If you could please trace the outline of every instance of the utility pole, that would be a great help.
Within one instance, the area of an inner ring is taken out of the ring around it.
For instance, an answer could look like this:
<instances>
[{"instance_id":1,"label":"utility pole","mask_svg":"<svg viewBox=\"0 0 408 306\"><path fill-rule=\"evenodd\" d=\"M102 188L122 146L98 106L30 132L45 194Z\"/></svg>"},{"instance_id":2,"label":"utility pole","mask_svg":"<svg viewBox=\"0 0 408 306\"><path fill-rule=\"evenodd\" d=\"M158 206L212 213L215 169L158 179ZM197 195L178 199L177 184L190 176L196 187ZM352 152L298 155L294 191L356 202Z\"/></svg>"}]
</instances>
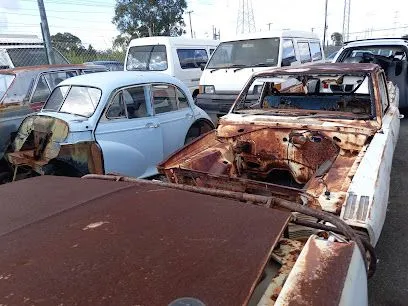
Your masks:
<instances>
[{"instance_id":1,"label":"utility pole","mask_svg":"<svg viewBox=\"0 0 408 306\"><path fill-rule=\"evenodd\" d=\"M51 41L49 30L46 13L44 5L43 0L37 0L41 21L41 28L45 45L48 60L49 64L55 64L55 60L53 51Z\"/></svg>"},{"instance_id":2,"label":"utility pole","mask_svg":"<svg viewBox=\"0 0 408 306\"><path fill-rule=\"evenodd\" d=\"M326 40L327 24L327 12L328 4L328 0L325 0L325 12L324 27L323 44L323 45L326 50Z\"/></svg>"},{"instance_id":3,"label":"utility pole","mask_svg":"<svg viewBox=\"0 0 408 306\"><path fill-rule=\"evenodd\" d=\"M343 23L343 32L342 34L343 38L343 42L345 42L349 40L349 30L350 18L350 14L351 0L344 0L344 4Z\"/></svg>"},{"instance_id":4,"label":"utility pole","mask_svg":"<svg viewBox=\"0 0 408 306\"><path fill-rule=\"evenodd\" d=\"M268 24L267 22L268 28L269 32L271 28L271 25L274 23L270 22Z\"/></svg>"},{"instance_id":5,"label":"utility pole","mask_svg":"<svg viewBox=\"0 0 408 306\"><path fill-rule=\"evenodd\" d=\"M193 38L193 32L191 18L191 13L193 13L193 11L191 10L186 12L189 14L190 32L191 30L191 38Z\"/></svg>"}]
</instances>

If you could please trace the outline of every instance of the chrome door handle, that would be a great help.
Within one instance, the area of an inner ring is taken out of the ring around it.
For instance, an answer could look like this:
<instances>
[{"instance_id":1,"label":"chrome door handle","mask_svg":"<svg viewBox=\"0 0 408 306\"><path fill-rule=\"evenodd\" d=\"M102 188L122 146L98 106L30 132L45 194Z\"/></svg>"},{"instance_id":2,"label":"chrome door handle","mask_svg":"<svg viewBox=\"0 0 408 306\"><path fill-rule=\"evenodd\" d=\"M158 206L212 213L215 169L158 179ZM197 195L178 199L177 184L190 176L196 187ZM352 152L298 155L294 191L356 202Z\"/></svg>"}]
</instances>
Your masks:
<instances>
[{"instance_id":1,"label":"chrome door handle","mask_svg":"<svg viewBox=\"0 0 408 306\"><path fill-rule=\"evenodd\" d=\"M159 124L151 123L147 123L146 126L148 128L157 128L161 125Z\"/></svg>"}]
</instances>

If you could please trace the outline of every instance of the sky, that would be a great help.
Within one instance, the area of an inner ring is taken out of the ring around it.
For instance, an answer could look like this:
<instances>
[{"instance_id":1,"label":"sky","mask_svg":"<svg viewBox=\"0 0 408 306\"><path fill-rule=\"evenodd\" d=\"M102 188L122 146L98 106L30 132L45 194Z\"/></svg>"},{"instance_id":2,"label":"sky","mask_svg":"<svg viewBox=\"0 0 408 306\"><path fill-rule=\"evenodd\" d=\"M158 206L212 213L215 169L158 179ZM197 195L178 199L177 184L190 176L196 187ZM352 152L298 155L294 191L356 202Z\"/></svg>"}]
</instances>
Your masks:
<instances>
[{"instance_id":1,"label":"sky","mask_svg":"<svg viewBox=\"0 0 408 306\"><path fill-rule=\"evenodd\" d=\"M119 33L111 22L114 14L115 0L44 0L51 35L61 32L69 32L79 37L85 45L91 44L98 49L107 49L111 47L113 38ZM252 4L256 31L279 30L285 29L313 31L323 38L325 0L293 0L289 1L275 0L252 0ZM351 0L350 39L359 39L373 37L398 37L404 34L408 34L408 0L387 0L385 5L383 0ZM236 33L239 0L187 0L189 10L191 10L192 27L196 38L211 38L213 26L220 30L221 39L233 37ZM38 11L37 0L0 0L0 34L33 34L41 36L40 19ZM344 0L328 0L328 38L333 31L342 32ZM186 36L190 36L190 31L188 14L185 14L186 29Z\"/></svg>"}]
</instances>

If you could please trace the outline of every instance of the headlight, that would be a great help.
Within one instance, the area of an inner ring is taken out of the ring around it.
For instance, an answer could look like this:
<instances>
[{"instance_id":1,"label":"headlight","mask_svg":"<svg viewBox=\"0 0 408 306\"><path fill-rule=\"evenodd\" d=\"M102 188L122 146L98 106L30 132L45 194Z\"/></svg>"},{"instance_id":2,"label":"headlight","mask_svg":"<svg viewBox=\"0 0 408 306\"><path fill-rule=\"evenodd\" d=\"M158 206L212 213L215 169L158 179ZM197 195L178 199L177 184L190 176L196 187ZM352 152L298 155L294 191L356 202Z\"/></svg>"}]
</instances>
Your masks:
<instances>
[{"instance_id":1,"label":"headlight","mask_svg":"<svg viewBox=\"0 0 408 306\"><path fill-rule=\"evenodd\" d=\"M204 86L203 90L205 94L213 94L215 93L215 89L213 85L204 85L203 88Z\"/></svg>"},{"instance_id":2,"label":"headlight","mask_svg":"<svg viewBox=\"0 0 408 306\"><path fill-rule=\"evenodd\" d=\"M259 95L261 93L263 85L255 85L253 89L253 94L255 95Z\"/></svg>"}]
</instances>

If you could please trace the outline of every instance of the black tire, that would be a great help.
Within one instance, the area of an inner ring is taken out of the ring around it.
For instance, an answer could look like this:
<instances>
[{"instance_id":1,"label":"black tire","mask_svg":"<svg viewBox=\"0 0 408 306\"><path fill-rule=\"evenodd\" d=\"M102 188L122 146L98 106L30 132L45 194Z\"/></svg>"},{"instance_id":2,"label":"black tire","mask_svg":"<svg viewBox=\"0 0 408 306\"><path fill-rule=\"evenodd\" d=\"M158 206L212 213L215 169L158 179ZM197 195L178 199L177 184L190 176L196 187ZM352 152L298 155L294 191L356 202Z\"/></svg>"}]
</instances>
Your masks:
<instances>
[{"instance_id":1,"label":"black tire","mask_svg":"<svg viewBox=\"0 0 408 306\"><path fill-rule=\"evenodd\" d=\"M44 166L43 169L44 175L64 176L73 177L82 177L84 174L80 171L74 167L66 163L58 161L55 161Z\"/></svg>"},{"instance_id":2,"label":"black tire","mask_svg":"<svg viewBox=\"0 0 408 306\"><path fill-rule=\"evenodd\" d=\"M1 172L0 175L0 184L4 184L12 181L12 173L8 172Z\"/></svg>"}]
</instances>

